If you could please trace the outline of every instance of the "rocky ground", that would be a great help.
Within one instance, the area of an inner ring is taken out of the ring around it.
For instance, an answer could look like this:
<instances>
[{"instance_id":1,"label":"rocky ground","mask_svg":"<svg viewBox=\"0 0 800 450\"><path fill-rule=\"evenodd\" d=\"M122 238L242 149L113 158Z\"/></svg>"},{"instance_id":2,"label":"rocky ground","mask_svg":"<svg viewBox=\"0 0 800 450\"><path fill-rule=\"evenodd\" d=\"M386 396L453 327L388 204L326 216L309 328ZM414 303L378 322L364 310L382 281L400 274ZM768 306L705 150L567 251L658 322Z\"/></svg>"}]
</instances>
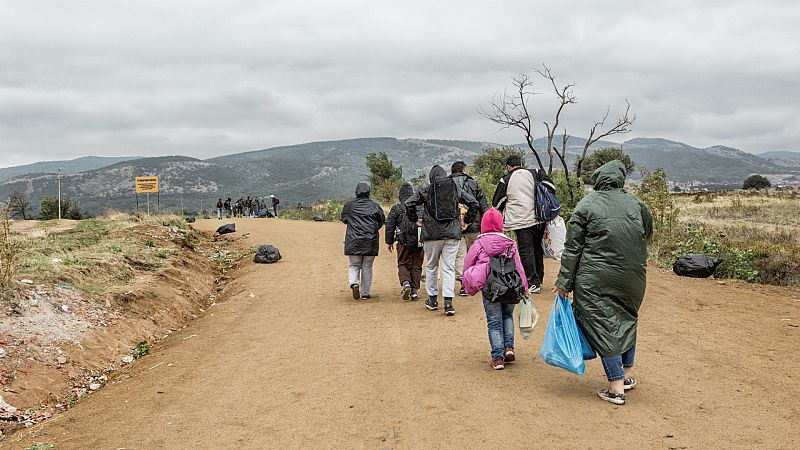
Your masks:
<instances>
[{"instance_id":1,"label":"rocky ground","mask_svg":"<svg viewBox=\"0 0 800 450\"><path fill-rule=\"evenodd\" d=\"M144 264L113 286L100 292L91 292L77 286L54 281L51 273L20 277L12 291L7 292L0 304L0 438L49 418L58 413L69 410L107 384L120 369L145 355L163 339L205 313L208 308L216 305L219 291L229 278L225 273L244 252L236 253L228 248L229 239L214 240L191 233L190 229L172 225L143 224L123 227L121 231L128 241L144 243L156 250L166 252L159 268ZM49 239L31 222L19 224L19 232L27 239ZM75 224L62 223L48 229L50 236L70 230ZM105 238L110 245L116 245L119 234L112 233ZM54 265L65 264L60 258L51 258ZM88 273L87 279L93 278L88 268L77 268Z\"/></svg>"}]
</instances>

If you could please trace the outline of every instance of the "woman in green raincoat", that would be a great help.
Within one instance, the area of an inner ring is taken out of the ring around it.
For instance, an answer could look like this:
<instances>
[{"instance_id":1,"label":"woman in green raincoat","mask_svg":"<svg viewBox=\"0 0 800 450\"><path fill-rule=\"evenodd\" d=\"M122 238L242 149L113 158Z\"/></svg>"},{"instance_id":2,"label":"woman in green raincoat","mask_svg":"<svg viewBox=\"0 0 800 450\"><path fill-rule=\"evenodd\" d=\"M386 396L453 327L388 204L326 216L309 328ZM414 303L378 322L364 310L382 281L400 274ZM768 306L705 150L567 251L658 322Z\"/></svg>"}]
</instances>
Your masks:
<instances>
[{"instance_id":1,"label":"woman in green raincoat","mask_svg":"<svg viewBox=\"0 0 800 450\"><path fill-rule=\"evenodd\" d=\"M620 161L614 160L597 169L592 175L594 190L578 204L568 223L565 247L561 260L561 268L556 283L556 290L563 296L574 291L573 306L576 320L592 346L600 354L610 387L597 392L601 399L617 404L625 404L625 391L637 386L632 374L636 342L638 311L643 299L646 285L647 241L652 234L652 218L646 206L634 196L623 189L626 176L625 167Z\"/></svg>"}]
</instances>

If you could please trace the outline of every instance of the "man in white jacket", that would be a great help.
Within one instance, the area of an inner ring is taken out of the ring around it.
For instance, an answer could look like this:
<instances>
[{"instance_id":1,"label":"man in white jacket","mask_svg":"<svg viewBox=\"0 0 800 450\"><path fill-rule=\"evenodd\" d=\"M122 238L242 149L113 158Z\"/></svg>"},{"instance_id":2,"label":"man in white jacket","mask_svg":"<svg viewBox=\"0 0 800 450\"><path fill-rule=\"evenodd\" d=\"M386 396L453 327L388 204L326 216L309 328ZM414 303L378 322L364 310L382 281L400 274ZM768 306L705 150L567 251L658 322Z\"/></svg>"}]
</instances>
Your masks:
<instances>
[{"instance_id":1,"label":"man in white jacket","mask_svg":"<svg viewBox=\"0 0 800 450\"><path fill-rule=\"evenodd\" d=\"M544 256L542 241L546 223L537 220L535 208L535 198L537 174L535 169L531 170L523 169L520 155L512 154L506 159L507 173L499 182L492 201L492 206L504 213L504 232L514 231L522 262L528 281L530 293L540 294L544 271ZM538 177L546 178L541 172Z\"/></svg>"}]
</instances>

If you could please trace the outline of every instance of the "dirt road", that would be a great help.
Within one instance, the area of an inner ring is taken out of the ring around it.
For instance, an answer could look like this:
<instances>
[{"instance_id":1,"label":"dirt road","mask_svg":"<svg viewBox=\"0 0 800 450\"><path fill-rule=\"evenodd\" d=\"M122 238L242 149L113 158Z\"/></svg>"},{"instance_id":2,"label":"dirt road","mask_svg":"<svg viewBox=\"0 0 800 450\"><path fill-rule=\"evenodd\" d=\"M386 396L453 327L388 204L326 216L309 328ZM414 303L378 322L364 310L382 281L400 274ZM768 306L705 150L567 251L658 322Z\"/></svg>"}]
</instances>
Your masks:
<instances>
[{"instance_id":1,"label":"dirt road","mask_svg":"<svg viewBox=\"0 0 800 450\"><path fill-rule=\"evenodd\" d=\"M595 392L605 381L599 361L589 362L586 376L577 376L545 364L537 357L552 299L550 294L534 298L542 317L531 341L517 340L518 362L503 371L491 371L482 303L479 298L457 298L454 318L427 311L420 303L401 302L398 293L393 256L383 251L377 262L372 301L352 301L347 285L342 224L275 220L237 220L238 235L252 233L236 245L276 244L285 256L277 265L244 264L226 290L227 300L211 308L192 326L167 338L154 352L131 366L106 387L69 412L0 443L1 448L24 448L36 442L55 444L55 449L265 448L695 448L800 448L800 363L796 353L800 330L800 295L795 291L683 278L652 268L642 313L637 358L638 387L630 393L627 406L617 407L596 399ZM547 262L546 286L551 286L558 264ZM198 221L197 229L214 230L217 220Z\"/></svg>"}]
</instances>

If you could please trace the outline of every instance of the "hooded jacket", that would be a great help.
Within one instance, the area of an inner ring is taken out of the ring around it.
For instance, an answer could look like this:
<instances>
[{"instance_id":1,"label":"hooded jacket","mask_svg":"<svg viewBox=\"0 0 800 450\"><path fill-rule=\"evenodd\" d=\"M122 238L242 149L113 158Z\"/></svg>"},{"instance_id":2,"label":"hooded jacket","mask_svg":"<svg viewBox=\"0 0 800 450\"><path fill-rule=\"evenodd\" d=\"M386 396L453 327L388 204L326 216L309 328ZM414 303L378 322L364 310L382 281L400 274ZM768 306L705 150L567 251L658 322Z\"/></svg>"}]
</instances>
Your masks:
<instances>
[{"instance_id":1,"label":"hooded jacket","mask_svg":"<svg viewBox=\"0 0 800 450\"><path fill-rule=\"evenodd\" d=\"M482 290L489 274L491 257L507 252L511 248L516 266L526 291L528 287L527 279L514 241L503 234L503 217L499 211L492 208L484 213L481 223L481 234L470 248L465 258L464 268L462 278L462 284L467 294L474 295Z\"/></svg>"},{"instance_id":2,"label":"hooded jacket","mask_svg":"<svg viewBox=\"0 0 800 450\"><path fill-rule=\"evenodd\" d=\"M556 283L557 287L574 293L574 310L576 319L594 349L603 357L620 355L635 345L638 319L638 311L643 299L646 285L647 241L652 234L652 218L646 206L632 195L623 190L626 175L624 165L616 159L600 167L592 175L593 192L579 202L568 223L565 247L561 260L561 267Z\"/></svg>"},{"instance_id":3,"label":"hooded jacket","mask_svg":"<svg viewBox=\"0 0 800 450\"><path fill-rule=\"evenodd\" d=\"M470 176L464 173L455 173L450 175L450 178L453 179L459 189L465 191L474 197L479 204L479 213L476 219L471 223L469 223L463 233L481 233L481 220L483 215L489 208L485 193L478 183Z\"/></svg>"},{"instance_id":4,"label":"hooded jacket","mask_svg":"<svg viewBox=\"0 0 800 450\"><path fill-rule=\"evenodd\" d=\"M355 190L356 198L348 202L344 207L341 214L341 221L347 225L344 246L344 255L357 256L377 256L379 251L379 229L384 225L385 219L383 210L377 203L369 198L370 194L369 186L365 183L359 183Z\"/></svg>"},{"instance_id":5,"label":"hooded jacket","mask_svg":"<svg viewBox=\"0 0 800 450\"><path fill-rule=\"evenodd\" d=\"M392 207L387 218L386 223L385 240L386 244L391 245L397 242L404 247L409 248L418 248L418 227L415 222L406 221L406 209L404 203L407 200L414 194L413 187L408 183L404 183L400 188L398 196L400 201Z\"/></svg>"},{"instance_id":6,"label":"hooded jacket","mask_svg":"<svg viewBox=\"0 0 800 450\"><path fill-rule=\"evenodd\" d=\"M461 221L457 219L442 221L437 221L430 205L430 184L420 189L404 202L409 220L416 222L418 218L417 207L424 206L422 241L446 240L453 239L461 240ZM465 222L471 223L479 213L480 205L473 196L462 190L458 190L459 202L467 207L468 211L465 217ZM447 174L441 166L436 165L430 171L429 178L431 185L438 179L447 179Z\"/></svg>"}]
</instances>

